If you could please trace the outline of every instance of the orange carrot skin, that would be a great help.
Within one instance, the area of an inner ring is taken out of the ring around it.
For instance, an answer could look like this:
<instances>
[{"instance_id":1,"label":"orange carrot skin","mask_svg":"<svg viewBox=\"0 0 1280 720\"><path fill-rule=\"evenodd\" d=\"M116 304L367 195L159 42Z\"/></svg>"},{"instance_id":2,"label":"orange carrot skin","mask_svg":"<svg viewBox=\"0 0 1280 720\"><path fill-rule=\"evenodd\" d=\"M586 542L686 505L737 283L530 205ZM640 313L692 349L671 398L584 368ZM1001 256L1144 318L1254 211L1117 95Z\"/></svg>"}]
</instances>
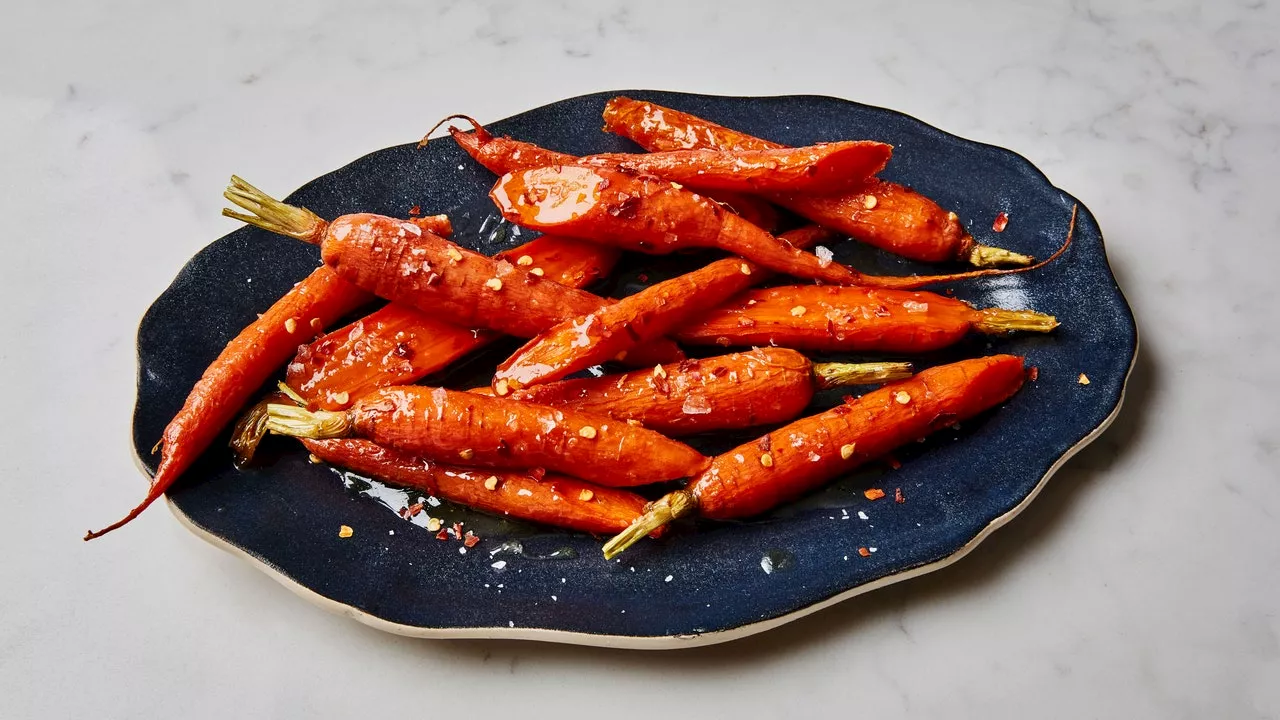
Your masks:
<instances>
[{"instance_id":1,"label":"orange carrot skin","mask_svg":"<svg viewBox=\"0 0 1280 720\"><path fill-rule=\"evenodd\" d=\"M548 166L574 164L579 161L577 157L545 149L533 144L504 137L494 137L482 128L467 133L452 126L449 131L455 142L475 160L492 172L500 176L519 170ZM757 226L770 231L778 225L779 217L775 208L761 199L735 192L720 190L714 193L713 199Z\"/></svg>"},{"instance_id":2,"label":"orange carrot skin","mask_svg":"<svg viewBox=\"0 0 1280 720\"><path fill-rule=\"evenodd\" d=\"M701 516L725 520L759 514L792 499L859 465L938 429L973 416L1010 398L1024 382L1023 359L1015 356L997 355L939 366L871 392L828 411L799 420L715 458L710 467L687 487L696 498ZM848 459L842 456L841 448L852 445ZM761 463L766 452L771 459Z\"/></svg>"},{"instance_id":3,"label":"orange carrot skin","mask_svg":"<svg viewBox=\"0 0 1280 720\"><path fill-rule=\"evenodd\" d=\"M802 350L836 352L870 351L893 352L925 352L953 345L969 333L981 313L962 301L933 293L846 286L788 286L746 291L674 332L676 339L689 344L731 346L774 345Z\"/></svg>"},{"instance_id":4,"label":"orange carrot skin","mask_svg":"<svg viewBox=\"0 0 1280 720\"><path fill-rule=\"evenodd\" d=\"M212 443L221 431L269 378L285 363L308 334L313 323L323 327L371 300L371 295L342 279L327 267L320 267L284 295L233 339L210 365L193 388L182 408L167 426L163 434L161 460L146 499L122 520L100 531L87 535L86 539L99 536L130 521L164 493Z\"/></svg>"},{"instance_id":5,"label":"orange carrot skin","mask_svg":"<svg viewBox=\"0 0 1280 720\"><path fill-rule=\"evenodd\" d=\"M406 222L383 216L363 213L343 216L330 223L320 249L326 264L350 282L390 301L412 306L463 327L482 327L521 337L533 337L568 314L584 314L597 308L603 301L587 292L568 288L528 272L528 268L475 253ZM496 288L485 286L494 280L501 284Z\"/></svg>"},{"instance_id":6,"label":"orange carrot skin","mask_svg":"<svg viewBox=\"0 0 1280 720\"><path fill-rule=\"evenodd\" d=\"M830 194L855 187L885 167L892 153L891 145L871 141L842 141L817 144L801 148L746 148L730 152L705 148L667 151L648 154L608 153L582 157L578 164L616 169L637 174L650 174L700 189L736 192Z\"/></svg>"},{"instance_id":7,"label":"orange carrot skin","mask_svg":"<svg viewBox=\"0 0 1280 720\"><path fill-rule=\"evenodd\" d=\"M661 282L585 316L569 319L535 338L498 366L494 379L495 390L505 381L509 386L518 388L561 379L573 373L609 360L642 344L665 336L668 332L706 307L716 305L750 285L760 270L757 266L739 258L726 258L689 273Z\"/></svg>"},{"instance_id":8,"label":"orange carrot skin","mask_svg":"<svg viewBox=\"0 0 1280 720\"><path fill-rule=\"evenodd\" d=\"M343 409L360 396L380 387L410 384L443 369L456 360L502 336L496 332L466 328L445 322L414 308L392 303L353 323L329 333L299 348L285 378L289 385L317 407L330 410ZM608 274L618 259L618 250L580 241L545 235L496 257L518 263L527 255L530 268L537 267L546 272L545 278L578 289Z\"/></svg>"},{"instance_id":9,"label":"orange carrot skin","mask_svg":"<svg viewBox=\"0 0 1280 720\"><path fill-rule=\"evenodd\" d=\"M835 229L876 247L913 259L928 262L965 260L975 244L956 216L914 190L897 184L874 180L859 189L826 197L783 193L770 196L774 201L815 222ZM648 103L620 97L609 101L604 112L605 130L624 136L652 151L697 148L729 149L733 150L778 148L782 145L726 128L686 113Z\"/></svg>"},{"instance_id":10,"label":"orange carrot skin","mask_svg":"<svg viewBox=\"0 0 1280 720\"><path fill-rule=\"evenodd\" d=\"M305 447L323 461L400 485L419 489L442 498L486 512L594 534L609 534L621 531L641 513L645 499L629 491L595 485L563 475L545 474L541 478L529 473L501 470L480 470L438 463L380 446L367 440L352 439L304 440ZM491 476L498 482L492 491L484 486Z\"/></svg>"},{"instance_id":11,"label":"orange carrot skin","mask_svg":"<svg viewBox=\"0 0 1280 720\"><path fill-rule=\"evenodd\" d=\"M531 338L568 317L586 314L609 302L590 293L561 285L532 271L536 268L475 253L408 223L381 215L355 214L340 217L329 224L321 245L321 254L327 264L348 281L390 301L413 307L460 326L485 328L524 338ZM647 361L665 362L684 357L675 343L661 339L645 349Z\"/></svg>"},{"instance_id":12,"label":"orange carrot skin","mask_svg":"<svg viewBox=\"0 0 1280 720\"><path fill-rule=\"evenodd\" d=\"M648 428L670 436L675 436L785 422L794 419L811 401L815 388L811 361L796 351L780 348L758 348L751 351L664 365L660 373L649 370L609 376L570 379L516 390L509 396L516 400L550 406L566 407L623 420L635 420Z\"/></svg>"},{"instance_id":13,"label":"orange carrot skin","mask_svg":"<svg viewBox=\"0 0 1280 720\"><path fill-rule=\"evenodd\" d=\"M827 263L782 241L700 195L653 176L635 176L616 170L565 165L530 169L507 174L498 181L490 195L505 218L526 227L567 236L611 244L650 254L662 254L695 247L715 247L730 251L774 271L839 284L850 284L867 278L837 263Z\"/></svg>"},{"instance_id":14,"label":"orange carrot skin","mask_svg":"<svg viewBox=\"0 0 1280 720\"><path fill-rule=\"evenodd\" d=\"M363 397L348 412L356 435L402 451L445 461L485 467L545 468L615 488L670 480L699 473L709 461L692 448L656 432L605 417L572 410L532 405L496 397L418 386L383 388Z\"/></svg>"}]
</instances>

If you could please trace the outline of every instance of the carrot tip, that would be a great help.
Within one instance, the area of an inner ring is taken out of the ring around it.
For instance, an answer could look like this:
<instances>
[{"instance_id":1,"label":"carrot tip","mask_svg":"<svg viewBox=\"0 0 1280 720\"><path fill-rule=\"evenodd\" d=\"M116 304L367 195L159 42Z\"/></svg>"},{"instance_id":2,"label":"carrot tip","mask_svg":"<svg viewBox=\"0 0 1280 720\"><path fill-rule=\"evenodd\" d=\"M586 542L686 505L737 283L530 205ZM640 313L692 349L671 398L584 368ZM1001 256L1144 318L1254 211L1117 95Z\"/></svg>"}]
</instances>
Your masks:
<instances>
[{"instance_id":1,"label":"carrot tip","mask_svg":"<svg viewBox=\"0 0 1280 720\"><path fill-rule=\"evenodd\" d=\"M687 490L679 490L670 493L647 505L644 513L633 521L627 528L607 542L602 548L606 560L613 558L646 536L657 531L676 519L693 513L698 505L695 496Z\"/></svg>"},{"instance_id":2,"label":"carrot tip","mask_svg":"<svg viewBox=\"0 0 1280 720\"><path fill-rule=\"evenodd\" d=\"M232 175L230 184L223 194L225 199L249 213L241 213L224 208L221 214L266 230L313 244L319 244L327 224L324 220L305 208L289 205L273 198L237 176Z\"/></svg>"},{"instance_id":3,"label":"carrot tip","mask_svg":"<svg viewBox=\"0 0 1280 720\"><path fill-rule=\"evenodd\" d=\"M430 136L437 130L452 120L459 119L465 120L472 125L473 131L477 133L481 140L487 140L492 138L481 124L469 116L462 114L454 114L446 117L435 124L422 138L416 147L420 149L428 145Z\"/></svg>"},{"instance_id":4,"label":"carrot tip","mask_svg":"<svg viewBox=\"0 0 1280 720\"><path fill-rule=\"evenodd\" d=\"M1034 263L1034 257L1010 251L1002 248L977 244L973 246L968 259L969 263L980 268L1003 266L1027 266Z\"/></svg>"}]
</instances>

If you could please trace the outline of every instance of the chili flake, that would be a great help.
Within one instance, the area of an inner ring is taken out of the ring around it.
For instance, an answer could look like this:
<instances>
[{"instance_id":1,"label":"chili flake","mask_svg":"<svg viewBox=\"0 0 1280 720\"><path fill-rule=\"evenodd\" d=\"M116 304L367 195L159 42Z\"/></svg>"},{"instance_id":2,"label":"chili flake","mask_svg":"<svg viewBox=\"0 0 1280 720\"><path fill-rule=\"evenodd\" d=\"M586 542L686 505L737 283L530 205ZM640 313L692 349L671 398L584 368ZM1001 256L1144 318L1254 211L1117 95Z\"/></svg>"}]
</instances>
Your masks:
<instances>
[{"instance_id":1,"label":"chili flake","mask_svg":"<svg viewBox=\"0 0 1280 720\"><path fill-rule=\"evenodd\" d=\"M1009 221L1008 215L1004 212L999 212L996 216L993 223L992 228L996 233L1003 232Z\"/></svg>"},{"instance_id":2,"label":"chili flake","mask_svg":"<svg viewBox=\"0 0 1280 720\"><path fill-rule=\"evenodd\" d=\"M873 501L884 497L885 495L883 490L876 488L872 488L864 491L864 496L869 500Z\"/></svg>"},{"instance_id":3,"label":"chili flake","mask_svg":"<svg viewBox=\"0 0 1280 720\"><path fill-rule=\"evenodd\" d=\"M860 547L858 550L858 554L862 557L870 557L870 551L865 547Z\"/></svg>"},{"instance_id":4,"label":"chili flake","mask_svg":"<svg viewBox=\"0 0 1280 720\"><path fill-rule=\"evenodd\" d=\"M338 536L341 538L348 538L352 537L353 533L353 529L349 526L345 525L341 525L338 532Z\"/></svg>"},{"instance_id":5,"label":"chili flake","mask_svg":"<svg viewBox=\"0 0 1280 720\"><path fill-rule=\"evenodd\" d=\"M1078 380L1078 383L1082 385L1090 385L1090 380L1084 373L1080 373Z\"/></svg>"},{"instance_id":6,"label":"chili flake","mask_svg":"<svg viewBox=\"0 0 1280 720\"><path fill-rule=\"evenodd\" d=\"M895 488L894 499L896 503L901 504L905 503L905 498L902 492L901 488Z\"/></svg>"},{"instance_id":7,"label":"chili flake","mask_svg":"<svg viewBox=\"0 0 1280 720\"><path fill-rule=\"evenodd\" d=\"M465 547L469 548L473 547L480 542L481 538L477 536L471 531L467 530L463 541Z\"/></svg>"}]
</instances>

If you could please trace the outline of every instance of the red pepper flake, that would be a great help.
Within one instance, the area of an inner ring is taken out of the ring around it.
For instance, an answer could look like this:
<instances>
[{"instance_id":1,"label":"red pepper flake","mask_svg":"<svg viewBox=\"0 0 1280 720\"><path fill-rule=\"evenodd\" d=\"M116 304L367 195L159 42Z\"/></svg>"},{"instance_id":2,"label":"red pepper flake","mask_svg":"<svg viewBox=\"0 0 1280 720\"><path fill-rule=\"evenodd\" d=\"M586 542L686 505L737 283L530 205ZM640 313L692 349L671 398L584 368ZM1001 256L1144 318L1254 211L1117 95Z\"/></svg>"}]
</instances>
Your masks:
<instances>
[{"instance_id":1,"label":"red pepper flake","mask_svg":"<svg viewBox=\"0 0 1280 720\"><path fill-rule=\"evenodd\" d=\"M762 452L769 452L771 449L771 436L767 434L758 439L756 444Z\"/></svg>"},{"instance_id":2,"label":"red pepper flake","mask_svg":"<svg viewBox=\"0 0 1280 720\"><path fill-rule=\"evenodd\" d=\"M441 529L435 536L437 540L445 541L449 539L449 535L447 530Z\"/></svg>"},{"instance_id":3,"label":"red pepper flake","mask_svg":"<svg viewBox=\"0 0 1280 720\"><path fill-rule=\"evenodd\" d=\"M890 468L894 470L899 470L902 466L901 462L895 457L890 455L886 457L886 461Z\"/></svg>"},{"instance_id":4,"label":"red pepper flake","mask_svg":"<svg viewBox=\"0 0 1280 720\"><path fill-rule=\"evenodd\" d=\"M406 519L414 517L424 509L424 503L416 503L401 510L401 516Z\"/></svg>"},{"instance_id":5,"label":"red pepper flake","mask_svg":"<svg viewBox=\"0 0 1280 720\"><path fill-rule=\"evenodd\" d=\"M419 205L415 204L409 211L410 217L418 217L422 215L422 211Z\"/></svg>"},{"instance_id":6,"label":"red pepper flake","mask_svg":"<svg viewBox=\"0 0 1280 720\"><path fill-rule=\"evenodd\" d=\"M463 542L464 542L465 547L469 548L473 547L480 542L480 538L471 531L466 531Z\"/></svg>"},{"instance_id":7,"label":"red pepper flake","mask_svg":"<svg viewBox=\"0 0 1280 720\"><path fill-rule=\"evenodd\" d=\"M638 275L638 281L642 283L647 283L649 280L649 275L642 273Z\"/></svg>"},{"instance_id":8,"label":"red pepper flake","mask_svg":"<svg viewBox=\"0 0 1280 720\"><path fill-rule=\"evenodd\" d=\"M1027 376L1028 380L1033 382L1038 379L1038 366L1032 366L1028 371Z\"/></svg>"},{"instance_id":9,"label":"red pepper flake","mask_svg":"<svg viewBox=\"0 0 1280 720\"><path fill-rule=\"evenodd\" d=\"M463 536L462 523L458 522L455 522L450 530L450 534L457 539L462 540Z\"/></svg>"},{"instance_id":10,"label":"red pepper flake","mask_svg":"<svg viewBox=\"0 0 1280 720\"><path fill-rule=\"evenodd\" d=\"M895 488L894 499L896 503L901 504L905 503L905 498L902 492L901 488Z\"/></svg>"},{"instance_id":11,"label":"red pepper flake","mask_svg":"<svg viewBox=\"0 0 1280 720\"><path fill-rule=\"evenodd\" d=\"M871 553L868 548L864 547L860 547L858 550L858 554L862 557L869 557Z\"/></svg>"},{"instance_id":12,"label":"red pepper flake","mask_svg":"<svg viewBox=\"0 0 1280 720\"><path fill-rule=\"evenodd\" d=\"M1003 231L1006 227L1009 220L1008 215L1004 212L999 212L995 218L992 227L993 231L998 233Z\"/></svg>"},{"instance_id":13,"label":"red pepper flake","mask_svg":"<svg viewBox=\"0 0 1280 720\"><path fill-rule=\"evenodd\" d=\"M883 490L876 488L872 488L864 491L864 496L869 500L873 501L884 497L885 495Z\"/></svg>"}]
</instances>

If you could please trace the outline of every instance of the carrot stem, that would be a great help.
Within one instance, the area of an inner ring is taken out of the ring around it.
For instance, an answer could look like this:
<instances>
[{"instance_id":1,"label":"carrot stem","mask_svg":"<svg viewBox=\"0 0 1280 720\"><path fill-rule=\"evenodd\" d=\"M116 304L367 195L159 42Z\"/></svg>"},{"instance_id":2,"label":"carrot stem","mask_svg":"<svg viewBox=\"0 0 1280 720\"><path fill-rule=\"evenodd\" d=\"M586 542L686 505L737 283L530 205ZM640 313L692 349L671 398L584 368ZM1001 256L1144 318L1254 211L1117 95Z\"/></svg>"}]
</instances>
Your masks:
<instances>
[{"instance_id":1,"label":"carrot stem","mask_svg":"<svg viewBox=\"0 0 1280 720\"><path fill-rule=\"evenodd\" d=\"M975 244L969 253L968 262L975 267L983 268L1001 266L1024 266L1031 265L1034 261L1034 257L997 247Z\"/></svg>"},{"instance_id":2,"label":"carrot stem","mask_svg":"<svg viewBox=\"0 0 1280 720\"><path fill-rule=\"evenodd\" d=\"M974 330L986 334L999 334L1017 331L1038 332L1049 332L1060 325L1054 316L1038 312L1022 310L1009 310L998 308L987 308L979 311L981 317L973 323Z\"/></svg>"},{"instance_id":3,"label":"carrot stem","mask_svg":"<svg viewBox=\"0 0 1280 720\"><path fill-rule=\"evenodd\" d=\"M266 429L271 433L296 437L314 439L325 439L346 437L351 435L351 424L346 413L322 410L312 411L297 406L272 403L267 405Z\"/></svg>"},{"instance_id":4,"label":"carrot stem","mask_svg":"<svg viewBox=\"0 0 1280 720\"><path fill-rule=\"evenodd\" d=\"M289 205L273 198L234 174L230 185L224 192L224 198L241 208L247 210L249 215L224 208L221 214L272 232L317 245L321 242L327 223L318 216L305 208Z\"/></svg>"},{"instance_id":5,"label":"carrot stem","mask_svg":"<svg viewBox=\"0 0 1280 720\"><path fill-rule=\"evenodd\" d=\"M609 540L603 547L603 551L605 559L611 559L642 539L677 519L695 513L698 501L691 491L681 489L670 493L646 505L644 513L633 521L626 529Z\"/></svg>"},{"instance_id":6,"label":"carrot stem","mask_svg":"<svg viewBox=\"0 0 1280 720\"><path fill-rule=\"evenodd\" d=\"M910 376L913 372L913 364L906 362L872 362L868 363L814 363L813 372L816 384L821 389L851 385L867 384L900 379Z\"/></svg>"}]
</instances>

